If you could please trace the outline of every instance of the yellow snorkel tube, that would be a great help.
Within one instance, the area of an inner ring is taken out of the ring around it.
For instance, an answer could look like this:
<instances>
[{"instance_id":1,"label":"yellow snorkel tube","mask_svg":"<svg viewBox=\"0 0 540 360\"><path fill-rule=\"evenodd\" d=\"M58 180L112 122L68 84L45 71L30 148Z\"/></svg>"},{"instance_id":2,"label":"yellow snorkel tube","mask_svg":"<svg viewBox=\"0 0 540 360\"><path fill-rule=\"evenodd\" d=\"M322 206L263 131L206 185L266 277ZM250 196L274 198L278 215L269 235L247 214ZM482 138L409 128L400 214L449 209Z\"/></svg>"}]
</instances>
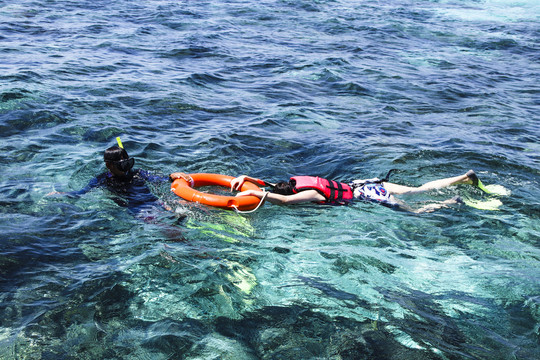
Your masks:
<instances>
[{"instance_id":1,"label":"yellow snorkel tube","mask_svg":"<svg viewBox=\"0 0 540 360\"><path fill-rule=\"evenodd\" d=\"M119 147L124 150L123 152L129 157L127 158L122 160L116 161L118 169L125 172L127 174L132 168L134 164L134 158L130 158L124 148L121 140L120 137L116 137L116 140Z\"/></svg>"},{"instance_id":2,"label":"yellow snorkel tube","mask_svg":"<svg viewBox=\"0 0 540 360\"><path fill-rule=\"evenodd\" d=\"M123 145L121 141L120 137L116 137L117 142L119 147L123 149L124 149Z\"/></svg>"}]
</instances>

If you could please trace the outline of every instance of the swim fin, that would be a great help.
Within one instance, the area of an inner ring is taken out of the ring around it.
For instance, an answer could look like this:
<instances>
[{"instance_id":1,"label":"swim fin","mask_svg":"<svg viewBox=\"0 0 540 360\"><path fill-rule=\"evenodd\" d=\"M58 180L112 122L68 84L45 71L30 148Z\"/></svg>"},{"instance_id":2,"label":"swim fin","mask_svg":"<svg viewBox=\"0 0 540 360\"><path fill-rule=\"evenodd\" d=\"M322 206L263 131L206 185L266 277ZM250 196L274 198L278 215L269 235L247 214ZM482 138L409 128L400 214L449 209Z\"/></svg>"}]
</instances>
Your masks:
<instances>
[{"instance_id":1,"label":"swim fin","mask_svg":"<svg viewBox=\"0 0 540 360\"><path fill-rule=\"evenodd\" d=\"M466 174L472 181L474 186L478 187L481 190L488 194L498 195L501 196L505 196L510 195L510 191L503 186L494 184L492 185L484 185L480 179L478 177L473 170L471 170Z\"/></svg>"},{"instance_id":2,"label":"swim fin","mask_svg":"<svg viewBox=\"0 0 540 360\"><path fill-rule=\"evenodd\" d=\"M500 196L508 196L512 193L511 192L510 190L501 185L495 184L491 184L489 185L483 186L482 190L489 194Z\"/></svg>"},{"instance_id":3,"label":"swim fin","mask_svg":"<svg viewBox=\"0 0 540 360\"><path fill-rule=\"evenodd\" d=\"M468 206L478 209L482 210L497 211L502 204L501 200L496 199L492 199L484 201L478 200L467 199L463 199L463 202Z\"/></svg>"}]
</instances>

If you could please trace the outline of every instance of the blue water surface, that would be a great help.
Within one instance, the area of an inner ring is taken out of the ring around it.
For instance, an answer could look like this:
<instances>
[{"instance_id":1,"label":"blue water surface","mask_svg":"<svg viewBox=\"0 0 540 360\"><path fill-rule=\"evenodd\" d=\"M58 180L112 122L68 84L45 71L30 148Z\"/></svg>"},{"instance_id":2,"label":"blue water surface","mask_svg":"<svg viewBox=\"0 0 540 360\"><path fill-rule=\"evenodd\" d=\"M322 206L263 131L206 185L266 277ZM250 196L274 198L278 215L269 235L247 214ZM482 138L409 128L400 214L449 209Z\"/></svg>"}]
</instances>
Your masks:
<instances>
[{"instance_id":1,"label":"blue water surface","mask_svg":"<svg viewBox=\"0 0 540 360\"><path fill-rule=\"evenodd\" d=\"M392 0L386 1L306 0L170 1L0 0L0 234L0 359L540 359L540 127L539 2L532 0ZM416 215L362 202L346 207L265 205L255 213L243 215L178 200L165 181L149 186L164 205L135 216L117 203L113 194L99 187L77 198L47 193L79 190L105 169L101 154L119 135L138 166L160 176L176 171L250 175L276 182L294 175L317 175L343 181L385 175L390 168L396 169L391 181L411 186L474 169L485 184L503 185L511 194L494 198L471 186L459 186L404 199L415 207L456 196L477 201L502 201L496 212L458 204L432 213Z\"/></svg>"}]
</instances>

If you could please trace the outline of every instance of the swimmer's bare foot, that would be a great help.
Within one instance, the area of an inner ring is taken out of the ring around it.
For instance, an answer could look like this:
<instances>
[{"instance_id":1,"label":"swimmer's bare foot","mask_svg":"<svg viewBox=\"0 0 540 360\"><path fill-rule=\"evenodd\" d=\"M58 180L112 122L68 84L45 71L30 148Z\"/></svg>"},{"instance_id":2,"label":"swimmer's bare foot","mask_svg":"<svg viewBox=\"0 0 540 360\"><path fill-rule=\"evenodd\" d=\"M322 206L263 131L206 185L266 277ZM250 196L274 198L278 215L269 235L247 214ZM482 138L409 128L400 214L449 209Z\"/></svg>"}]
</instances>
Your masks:
<instances>
[{"instance_id":1,"label":"swimmer's bare foot","mask_svg":"<svg viewBox=\"0 0 540 360\"><path fill-rule=\"evenodd\" d=\"M464 204L464 201L458 196L456 196L452 198L442 202L444 203L442 204Z\"/></svg>"}]
</instances>

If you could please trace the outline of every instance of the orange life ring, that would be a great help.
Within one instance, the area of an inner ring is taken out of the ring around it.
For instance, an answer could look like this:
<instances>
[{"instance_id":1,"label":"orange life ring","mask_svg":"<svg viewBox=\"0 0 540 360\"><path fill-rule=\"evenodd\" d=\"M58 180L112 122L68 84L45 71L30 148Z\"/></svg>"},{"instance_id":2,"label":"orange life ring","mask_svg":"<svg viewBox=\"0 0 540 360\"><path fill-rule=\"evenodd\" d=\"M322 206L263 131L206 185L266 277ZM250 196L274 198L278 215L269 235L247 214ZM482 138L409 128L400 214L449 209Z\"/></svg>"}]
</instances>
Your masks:
<instances>
[{"instance_id":1,"label":"orange life ring","mask_svg":"<svg viewBox=\"0 0 540 360\"><path fill-rule=\"evenodd\" d=\"M185 179L175 179L171 186L171 190L180 197L188 201L201 203L207 205L231 210L235 208L241 211L253 210L259 205L260 199L255 196L242 196L240 197L219 195L201 192L195 189L196 187L207 186L222 186L230 189L231 185L232 176L218 174L202 173L189 174L193 180L193 187ZM263 191L258 186L253 183L246 181L240 191L253 190Z\"/></svg>"}]
</instances>

